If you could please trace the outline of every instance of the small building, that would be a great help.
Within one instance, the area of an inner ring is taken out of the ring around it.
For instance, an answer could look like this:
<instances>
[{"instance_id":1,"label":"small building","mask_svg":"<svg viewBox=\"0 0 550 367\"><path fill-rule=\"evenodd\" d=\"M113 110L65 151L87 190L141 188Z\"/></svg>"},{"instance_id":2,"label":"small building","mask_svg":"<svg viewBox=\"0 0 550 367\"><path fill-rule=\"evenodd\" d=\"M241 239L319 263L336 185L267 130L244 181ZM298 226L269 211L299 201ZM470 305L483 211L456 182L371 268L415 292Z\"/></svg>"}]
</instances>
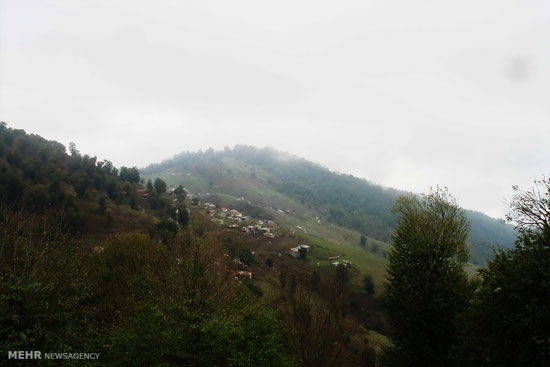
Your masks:
<instances>
[{"instance_id":1,"label":"small building","mask_svg":"<svg viewBox=\"0 0 550 367\"><path fill-rule=\"evenodd\" d=\"M274 234L269 232L270 233L264 233L263 235L264 237L272 239L276 237L275 236Z\"/></svg>"},{"instance_id":2,"label":"small building","mask_svg":"<svg viewBox=\"0 0 550 367\"><path fill-rule=\"evenodd\" d=\"M248 271L238 271L238 273L237 274L240 279L245 279L252 280L252 277L253 273Z\"/></svg>"},{"instance_id":3,"label":"small building","mask_svg":"<svg viewBox=\"0 0 550 367\"><path fill-rule=\"evenodd\" d=\"M298 246L299 250L301 247L301 249L305 249L306 253L309 253L311 247L308 245L302 245Z\"/></svg>"},{"instance_id":4,"label":"small building","mask_svg":"<svg viewBox=\"0 0 550 367\"><path fill-rule=\"evenodd\" d=\"M242 217L242 213L241 213L236 210L230 210L230 214L235 217L239 217L238 218Z\"/></svg>"},{"instance_id":5,"label":"small building","mask_svg":"<svg viewBox=\"0 0 550 367\"><path fill-rule=\"evenodd\" d=\"M311 246L305 245L299 245L295 247L290 249L289 250L287 253L294 257L299 257L300 255L301 250L305 250L306 253L309 253L310 247Z\"/></svg>"}]
</instances>

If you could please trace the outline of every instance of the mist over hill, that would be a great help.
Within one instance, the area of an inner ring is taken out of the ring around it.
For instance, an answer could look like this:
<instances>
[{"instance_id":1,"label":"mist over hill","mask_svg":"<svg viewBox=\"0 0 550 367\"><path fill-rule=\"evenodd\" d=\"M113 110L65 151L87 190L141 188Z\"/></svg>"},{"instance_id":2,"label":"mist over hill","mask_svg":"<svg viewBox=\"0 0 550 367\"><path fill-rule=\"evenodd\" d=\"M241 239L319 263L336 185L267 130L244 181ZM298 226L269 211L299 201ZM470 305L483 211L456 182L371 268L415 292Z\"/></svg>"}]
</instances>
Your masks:
<instances>
[{"instance_id":1,"label":"mist over hill","mask_svg":"<svg viewBox=\"0 0 550 367\"><path fill-rule=\"evenodd\" d=\"M259 149L251 146L239 145L232 149L227 148L222 151L207 150L195 153L187 152L179 154L173 158L158 164L153 164L141 170L144 175L164 177L170 185L183 185L193 192L210 194L214 198L228 200L228 196L245 198L259 207L273 207L280 210L299 204L304 211L310 211L316 216L336 225L348 228L383 242L390 243L392 231L396 223L396 217L392 210L394 199L407 192L392 188L387 188L364 179L341 173L335 173L322 166L299 157L270 148ZM470 261L476 264L481 264L492 255L492 249L496 246L507 248L512 246L516 235L513 227L479 212L466 210L466 214L472 225L469 240L471 251Z\"/></svg>"}]
</instances>

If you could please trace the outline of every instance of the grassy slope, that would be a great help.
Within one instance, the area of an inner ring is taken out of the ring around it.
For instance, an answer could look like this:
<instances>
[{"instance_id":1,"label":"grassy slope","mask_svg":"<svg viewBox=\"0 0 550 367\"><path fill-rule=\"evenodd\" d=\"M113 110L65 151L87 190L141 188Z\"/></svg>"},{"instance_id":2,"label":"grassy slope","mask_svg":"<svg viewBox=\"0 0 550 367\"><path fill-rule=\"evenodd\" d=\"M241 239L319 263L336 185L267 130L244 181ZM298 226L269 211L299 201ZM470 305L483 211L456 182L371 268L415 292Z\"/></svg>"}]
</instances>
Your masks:
<instances>
[{"instance_id":1,"label":"grassy slope","mask_svg":"<svg viewBox=\"0 0 550 367\"><path fill-rule=\"evenodd\" d=\"M192 171L185 172L177 168L166 169L144 178L161 177L170 186L182 185L195 194L201 193L201 201L208 201L209 197L204 195L209 193L218 197L224 206L230 207L236 203L238 198L242 197L253 205L261 207L264 213L270 215L279 226L303 236L316 245L316 247L311 256L322 265L330 262L322 259L332 255L339 255L355 264L361 276L352 278L359 285L365 273L372 275L378 290L385 276L385 260L381 255L389 250L389 244L368 237L366 249L359 247L360 233L328 222L324 218L320 218L320 224L316 219L317 213L303 204L276 191L269 183L270 173L255 167L255 177L250 176L250 167L243 163L231 157L224 157L223 162L224 168L232 171L229 177L220 179L211 186L209 182ZM291 213L280 214L276 209L287 210ZM368 251L376 247L376 254ZM304 227L306 231L299 230L296 226Z\"/></svg>"},{"instance_id":2,"label":"grassy slope","mask_svg":"<svg viewBox=\"0 0 550 367\"><path fill-rule=\"evenodd\" d=\"M379 290L385 278L385 260L381 257L373 254L357 246L353 246L343 243L337 243L321 238L310 235L301 235L315 245L310 254L310 261L318 263L322 266L326 266L335 261L347 260L352 262L359 272L359 276L351 279L357 286L361 286L362 278L367 274L372 276L375 282L376 289ZM342 256L337 260L327 260L327 257L335 256L337 255Z\"/></svg>"}]
</instances>

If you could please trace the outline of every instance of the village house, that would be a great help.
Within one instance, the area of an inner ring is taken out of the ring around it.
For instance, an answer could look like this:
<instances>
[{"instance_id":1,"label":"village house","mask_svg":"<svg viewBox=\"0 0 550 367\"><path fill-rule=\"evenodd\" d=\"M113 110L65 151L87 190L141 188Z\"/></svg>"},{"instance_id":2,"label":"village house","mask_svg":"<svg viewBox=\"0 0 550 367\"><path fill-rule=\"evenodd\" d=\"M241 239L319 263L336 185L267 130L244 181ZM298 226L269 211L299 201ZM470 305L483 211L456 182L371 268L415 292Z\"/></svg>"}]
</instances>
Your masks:
<instances>
[{"instance_id":1,"label":"village house","mask_svg":"<svg viewBox=\"0 0 550 367\"><path fill-rule=\"evenodd\" d=\"M235 217L239 217L238 218L242 217L242 213L241 213L236 210L230 210L230 214Z\"/></svg>"},{"instance_id":2,"label":"village house","mask_svg":"<svg viewBox=\"0 0 550 367\"><path fill-rule=\"evenodd\" d=\"M332 266L336 267L340 265L344 266L345 267L350 266L353 264L350 261L344 260L341 262L335 262L331 263L331 267Z\"/></svg>"},{"instance_id":3,"label":"village house","mask_svg":"<svg viewBox=\"0 0 550 367\"><path fill-rule=\"evenodd\" d=\"M296 258L300 256L300 250L304 249L306 253L309 253L310 247L311 246L305 245L299 245L296 247L292 248L291 247L287 253L293 257L295 257Z\"/></svg>"},{"instance_id":4,"label":"village house","mask_svg":"<svg viewBox=\"0 0 550 367\"><path fill-rule=\"evenodd\" d=\"M238 273L237 274L239 279L245 279L252 280L252 277L253 273L248 271L238 271Z\"/></svg>"}]
</instances>

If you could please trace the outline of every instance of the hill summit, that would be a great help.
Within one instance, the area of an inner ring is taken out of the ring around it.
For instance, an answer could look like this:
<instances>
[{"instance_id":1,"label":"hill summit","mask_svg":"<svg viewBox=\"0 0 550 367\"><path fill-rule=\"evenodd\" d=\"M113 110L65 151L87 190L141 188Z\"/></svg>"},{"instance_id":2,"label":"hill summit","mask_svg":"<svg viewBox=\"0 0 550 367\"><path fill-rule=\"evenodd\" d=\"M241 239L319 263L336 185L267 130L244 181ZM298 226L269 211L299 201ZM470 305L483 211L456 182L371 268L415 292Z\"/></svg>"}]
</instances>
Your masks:
<instances>
[{"instance_id":1,"label":"hill summit","mask_svg":"<svg viewBox=\"0 0 550 367\"><path fill-rule=\"evenodd\" d=\"M238 145L232 149L185 152L161 163L151 165L141 170L144 177L162 177L170 186L182 185L196 196L209 196L208 201L224 205L236 205L258 216L271 217L275 215L285 215L292 218L290 224L305 228L316 228L322 232L323 223L328 223L388 244L397 219L392 210L394 199L407 192L396 189L383 187L365 179L346 174L336 173L322 166L299 157L270 148L257 148L250 146ZM516 234L513 227L481 213L467 210L466 214L471 224L469 242L471 250L470 262L481 264L491 257L493 247L498 246L506 248L511 247Z\"/></svg>"}]
</instances>

